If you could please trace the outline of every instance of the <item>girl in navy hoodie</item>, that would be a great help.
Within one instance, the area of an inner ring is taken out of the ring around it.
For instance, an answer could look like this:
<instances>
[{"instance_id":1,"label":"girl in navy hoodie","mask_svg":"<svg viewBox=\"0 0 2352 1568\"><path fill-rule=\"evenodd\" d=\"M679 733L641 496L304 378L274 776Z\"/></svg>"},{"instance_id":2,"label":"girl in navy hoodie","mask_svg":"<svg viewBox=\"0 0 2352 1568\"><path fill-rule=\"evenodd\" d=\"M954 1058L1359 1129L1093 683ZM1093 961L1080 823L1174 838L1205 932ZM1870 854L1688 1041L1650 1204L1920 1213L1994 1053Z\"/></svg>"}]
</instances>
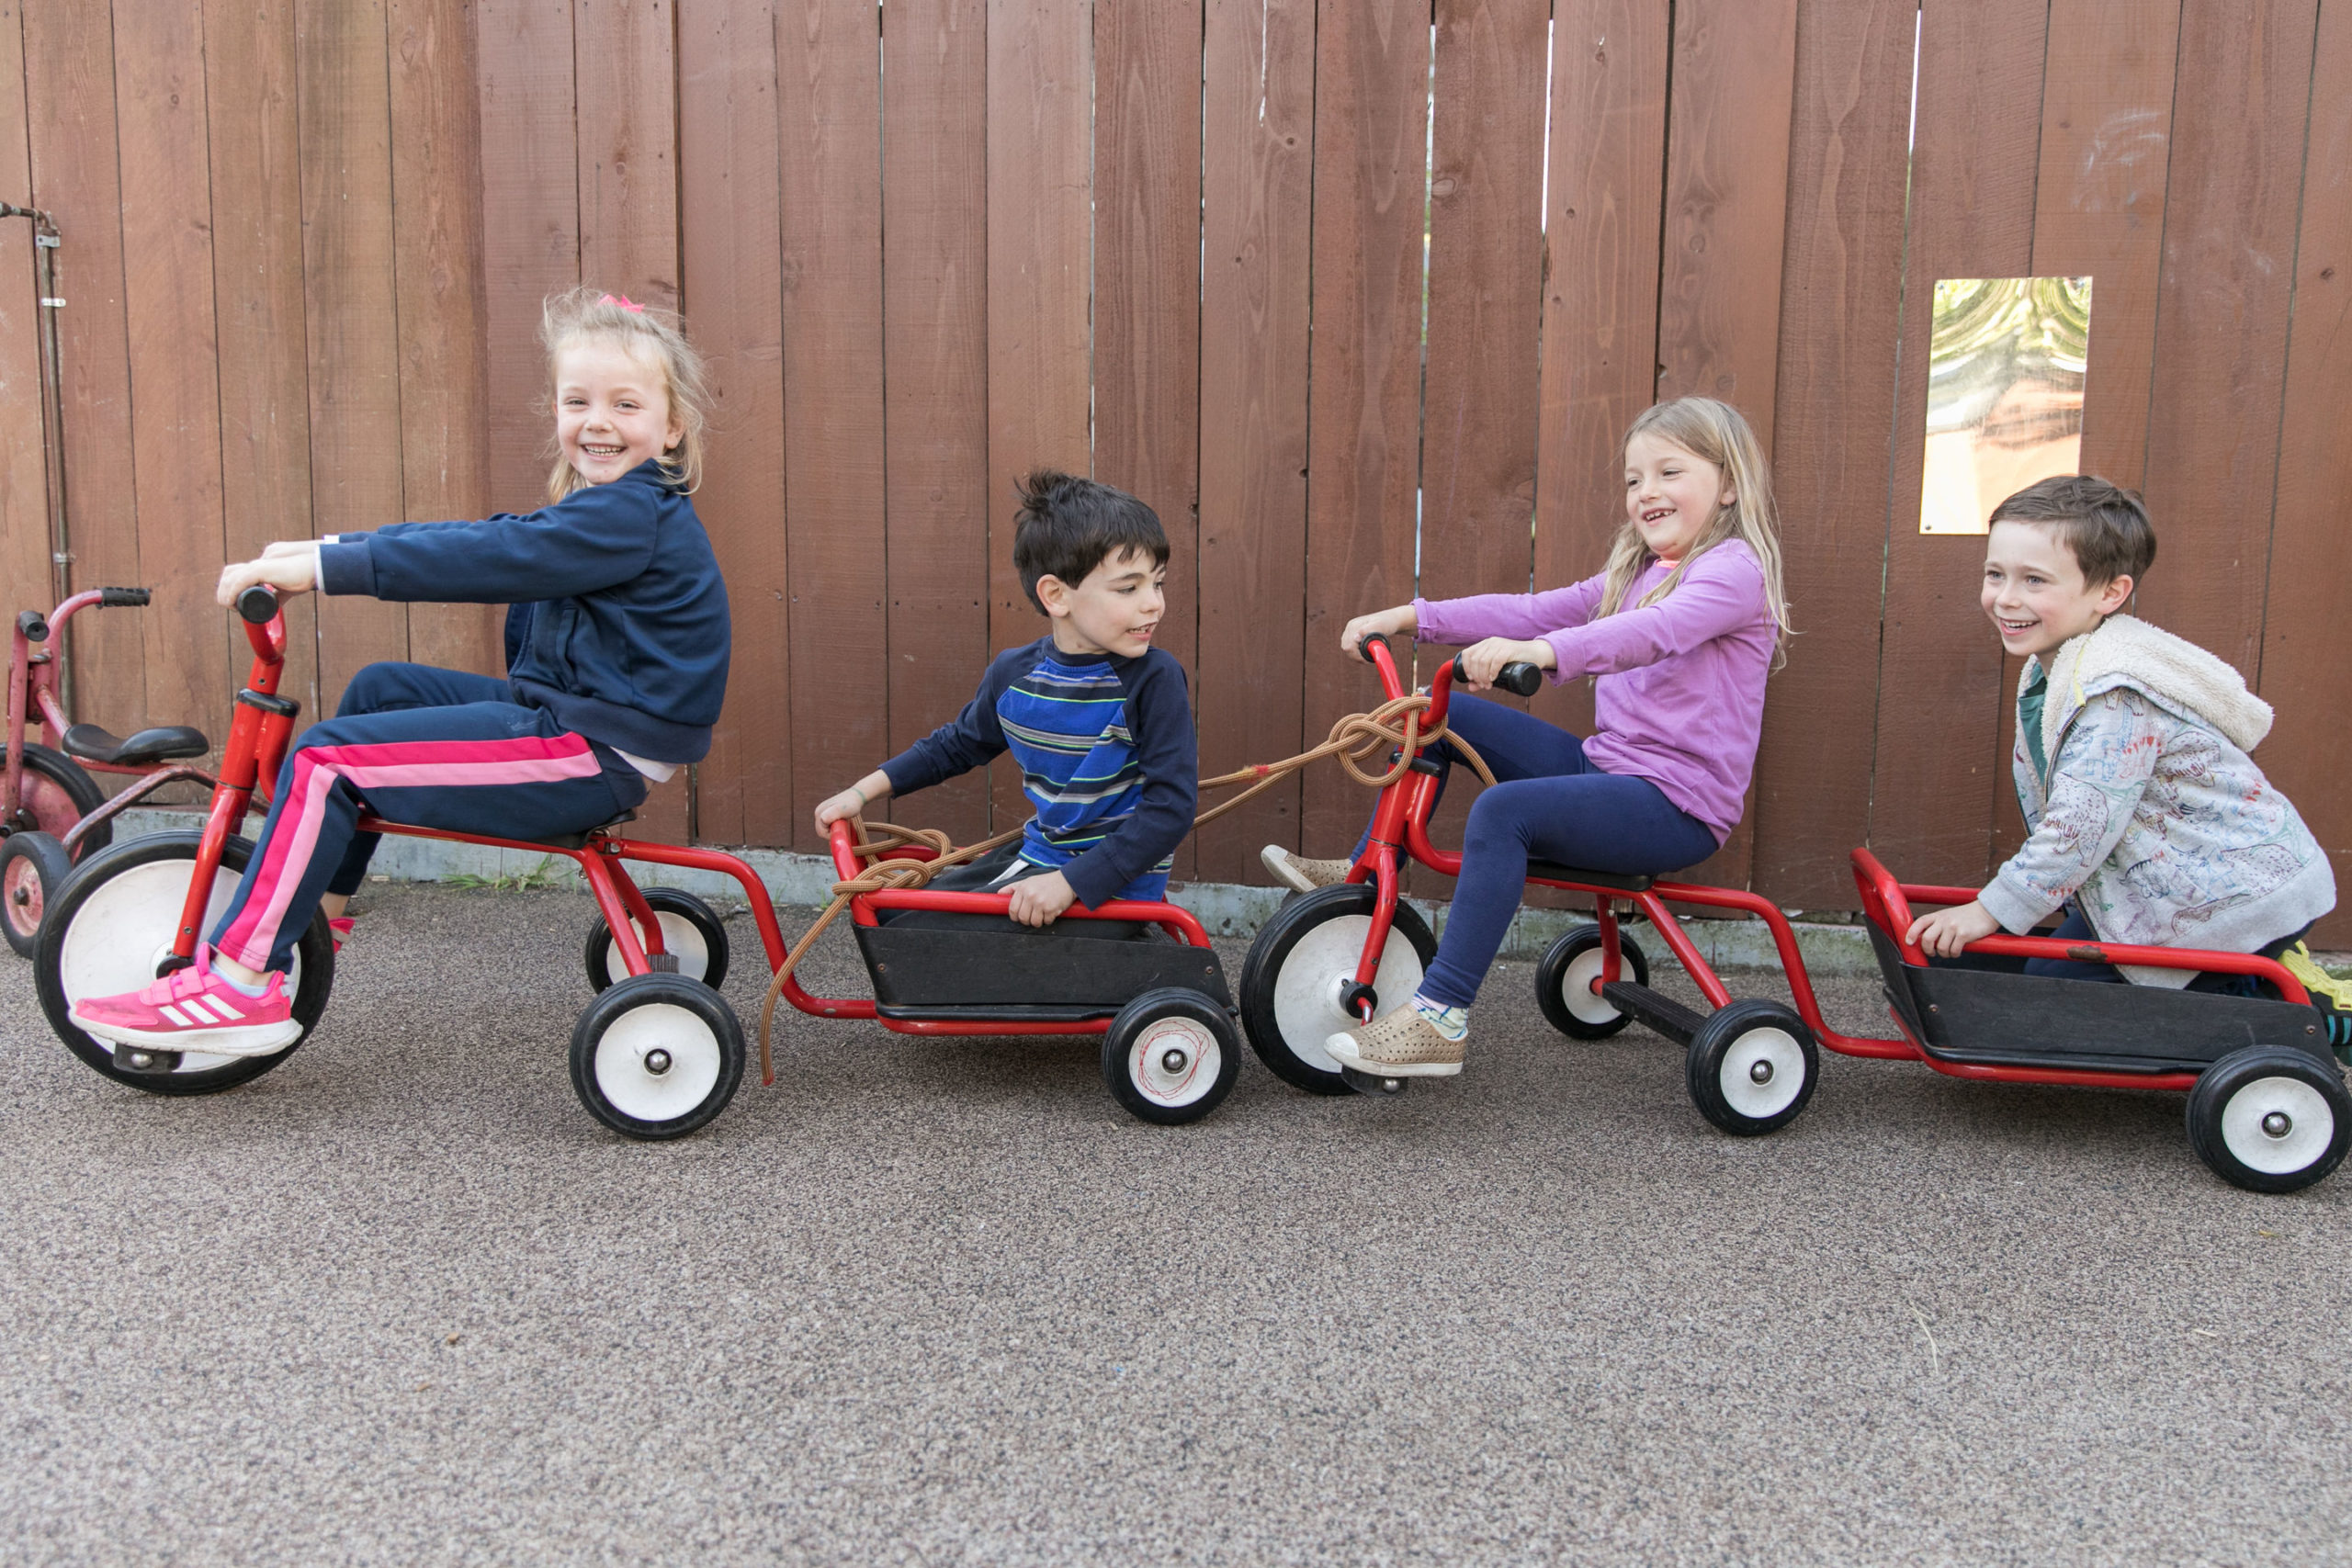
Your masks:
<instances>
[{"instance_id":1,"label":"girl in navy hoodie","mask_svg":"<svg viewBox=\"0 0 2352 1568\"><path fill-rule=\"evenodd\" d=\"M544 509L476 522L413 523L270 547L261 558L225 569L216 594L225 607L250 585L414 601L506 604L507 680L407 663L371 663L352 679L334 718L310 728L287 756L260 840L235 896L190 965L134 994L80 1001L73 1017L92 1036L163 1050L267 1055L300 1038L286 980L295 943L321 905L343 931L343 908L362 881L378 837L356 830L363 810L391 821L503 838L537 839L587 830L639 805L651 785L706 754L723 696L731 645L729 606L714 552L687 497L700 480L707 390L700 360L672 319L584 288L550 299L542 315L558 453Z\"/></svg>"}]
</instances>

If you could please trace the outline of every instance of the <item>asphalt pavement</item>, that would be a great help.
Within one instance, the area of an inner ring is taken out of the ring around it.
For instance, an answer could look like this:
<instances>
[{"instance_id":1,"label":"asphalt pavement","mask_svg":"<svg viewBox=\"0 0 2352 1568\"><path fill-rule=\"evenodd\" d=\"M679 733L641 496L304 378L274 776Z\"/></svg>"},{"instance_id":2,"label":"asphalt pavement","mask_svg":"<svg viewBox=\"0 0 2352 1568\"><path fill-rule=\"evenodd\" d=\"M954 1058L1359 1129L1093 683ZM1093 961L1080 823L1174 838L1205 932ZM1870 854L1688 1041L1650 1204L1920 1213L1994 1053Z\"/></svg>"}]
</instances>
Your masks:
<instances>
[{"instance_id":1,"label":"asphalt pavement","mask_svg":"<svg viewBox=\"0 0 2352 1568\"><path fill-rule=\"evenodd\" d=\"M371 886L325 1021L283 1067L226 1095L166 1101L100 1079L53 1042L21 961L0 959L0 1559L9 1562L2324 1563L2352 1562L2346 1318L2352 1175L2282 1199L2223 1186L2188 1151L2179 1096L1961 1084L1917 1066L1828 1057L1811 1109L1774 1137L1724 1137L1690 1108L1679 1049L1637 1028L1599 1045L1564 1041L1535 1012L1528 965L1499 965L1476 1012L1467 1075L1391 1100L1309 1098L1249 1059L1225 1107L1186 1129L1136 1123L1102 1089L1092 1041L916 1041L865 1024L788 1020L780 1077L680 1144L630 1145L595 1126L573 1100L564 1052L585 987L581 896ZM750 921L737 918L731 1000L749 1023L764 981ZM862 988L852 948L831 935L809 967L812 984ZM1827 1002L1844 1028L1881 1017L1873 982L1838 981Z\"/></svg>"}]
</instances>

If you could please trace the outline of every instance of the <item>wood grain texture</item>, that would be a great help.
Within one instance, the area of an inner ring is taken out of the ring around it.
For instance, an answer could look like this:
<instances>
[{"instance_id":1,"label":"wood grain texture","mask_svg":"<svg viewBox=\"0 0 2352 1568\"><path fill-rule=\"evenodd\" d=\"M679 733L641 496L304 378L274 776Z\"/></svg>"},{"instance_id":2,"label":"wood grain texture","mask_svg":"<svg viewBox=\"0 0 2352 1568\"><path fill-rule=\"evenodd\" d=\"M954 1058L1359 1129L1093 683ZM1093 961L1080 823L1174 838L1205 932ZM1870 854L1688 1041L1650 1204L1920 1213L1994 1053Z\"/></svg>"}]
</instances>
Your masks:
<instances>
[{"instance_id":1,"label":"wood grain texture","mask_svg":"<svg viewBox=\"0 0 2352 1568\"><path fill-rule=\"evenodd\" d=\"M780 0L777 35L778 105L783 173L786 515L793 569L791 709L796 740L794 829L813 850L815 805L868 773L888 755L887 649L887 562L876 544L884 538L879 39L876 11L861 0Z\"/></svg>"},{"instance_id":2,"label":"wood grain texture","mask_svg":"<svg viewBox=\"0 0 2352 1568\"><path fill-rule=\"evenodd\" d=\"M254 558L272 542L312 536L295 22L291 0L206 0L204 14L214 299L220 430L220 463L225 504L223 553L231 561ZM285 604L288 652L279 691L317 714L316 595L302 595ZM240 626L216 615L220 658L215 712L246 674L251 653Z\"/></svg>"},{"instance_id":3,"label":"wood grain texture","mask_svg":"<svg viewBox=\"0 0 2352 1568\"><path fill-rule=\"evenodd\" d=\"M133 458L111 22L107 8L74 0L36 0L22 12L33 202L52 213L65 243L58 253L57 286L68 302L57 319L66 413L63 425L72 587L141 583ZM79 616L67 632L76 677L74 717L126 734L147 722L144 658L138 614L117 610Z\"/></svg>"},{"instance_id":4,"label":"wood grain texture","mask_svg":"<svg viewBox=\"0 0 2352 1568\"><path fill-rule=\"evenodd\" d=\"M1324 687L1304 701L1310 244L1314 135L1316 13L1312 0L1208 0L1204 18L1206 61L1201 370L1200 648L1195 696L1204 775L1294 755L1345 709L1340 694ZM1256 854L1265 842L1298 847L1300 788L1294 779L1196 834L1196 875L1211 881L1266 882Z\"/></svg>"},{"instance_id":5,"label":"wood grain texture","mask_svg":"<svg viewBox=\"0 0 2352 1568\"><path fill-rule=\"evenodd\" d=\"M1611 537L1623 524L1621 441L1632 418L1655 399L1662 164L1666 152L1668 48L1666 7L1632 0L1561 0L1555 12L1534 560L1534 581L1539 589L1566 585L1601 570ZM1590 684L1577 682L1540 692L1532 711L1579 734L1590 733Z\"/></svg>"},{"instance_id":6,"label":"wood grain texture","mask_svg":"<svg viewBox=\"0 0 2352 1568\"><path fill-rule=\"evenodd\" d=\"M28 219L0 220L0 606L10 612L53 603L44 418L38 340L40 319L34 281L34 235ZM18 0L0 0L0 190L28 193L17 203L30 201L33 188L26 113L23 17Z\"/></svg>"},{"instance_id":7,"label":"wood grain texture","mask_svg":"<svg viewBox=\"0 0 2352 1568\"><path fill-rule=\"evenodd\" d=\"M1307 577L1306 638L1306 689L1342 712L1376 699L1369 671L1340 651L1338 634L1350 616L1411 599L1415 581L1415 512L1419 479L1420 354L1430 34L1427 7L1397 0L1371 1L1322 14L1317 29ZM1304 842L1310 854L1340 855L1351 845L1367 812L1365 793L1336 770L1320 769L1304 778Z\"/></svg>"},{"instance_id":8,"label":"wood grain texture","mask_svg":"<svg viewBox=\"0 0 2352 1568\"><path fill-rule=\"evenodd\" d=\"M994 649L1027 643L1045 633L1045 620L1028 601L1012 565L1017 477L1044 466L1084 475L1091 472L1090 302L1091 226L1091 8L1081 0L989 0L987 28L988 89L987 174L989 643ZM991 826L998 831L1016 825L1030 814L1009 764L990 769Z\"/></svg>"},{"instance_id":9,"label":"wood grain texture","mask_svg":"<svg viewBox=\"0 0 2352 1568\"><path fill-rule=\"evenodd\" d=\"M1095 254L1093 287L1094 477L1137 496L1155 511L1170 543L1165 608L1154 642L1194 673L1198 613L1198 485L1200 389L1203 9L1201 0L1157 0L1148 6L1104 5L1095 14ZM1193 875L1194 848L1189 838L1175 852L1173 875L1182 881Z\"/></svg>"},{"instance_id":10,"label":"wood grain texture","mask_svg":"<svg viewBox=\"0 0 2352 1568\"><path fill-rule=\"evenodd\" d=\"M955 716L976 691L989 658L989 553L986 0L899 0L884 7L883 155L886 490L888 617L888 750L896 752ZM967 843L988 832L988 780L980 774L949 782L922 795L898 819L919 821Z\"/></svg>"},{"instance_id":11,"label":"wood grain texture","mask_svg":"<svg viewBox=\"0 0 2352 1568\"><path fill-rule=\"evenodd\" d=\"M2144 492L2162 543L2157 563L2136 599L2142 615L2252 674L2259 665L2279 441L2305 125L2313 101L2312 70L2316 6L2310 0L2194 0L2182 8L2180 54L2196 67L2183 73L2175 105Z\"/></svg>"},{"instance_id":12,"label":"wood grain texture","mask_svg":"<svg viewBox=\"0 0 2352 1568\"><path fill-rule=\"evenodd\" d=\"M785 517L784 372L781 270L781 197L774 0L728 0L686 10L679 29L680 177L684 302L693 338L707 358L715 400L704 483L694 498L728 585L734 637L727 697L707 759L696 768L696 833L701 841L720 844L786 844L794 838L788 594L792 588Z\"/></svg>"},{"instance_id":13,"label":"wood grain texture","mask_svg":"<svg viewBox=\"0 0 2352 1568\"><path fill-rule=\"evenodd\" d=\"M538 339L542 301L548 294L580 283L579 147L575 126L574 33L571 0L476 0L475 14L478 119L481 130L485 385L488 399L490 503L493 510L527 511L544 504L553 429L548 370Z\"/></svg>"},{"instance_id":14,"label":"wood grain texture","mask_svg":"<svg viewBox=\"0 0 2352 1568\"><path fill-rule=\"evenodd\" d=\"M1783 525L1785 585L1800 635L1789 642L1787 666L1770 681L1752 814L1758 827L1752 885L1786 907L1837 910L1853 907L1846 853L1867 834L1871 794L1881 595L1888 531L1888 443L1893 429L1898 314L1902 288L1911 62L1917 8L1911 0L1806 0L1799 17L1774 408L1774 478Z\"/></svg>"},{"instance_id":15,"label":"wood grain texture","mask_svg":"<svg viewBox=\"0 0 2352 1568\"><path fill-rule=\"evenodd\" d=\"M372 528L404 517L399 432L401 426L393 254L390 131L383 0L299 0L296 7L314 526L322 535ZM408 658L406 606L361 596L335 596L319 604L320 715L332 714L351 675L371 661Z\"/></svg>"},{"instance_id":16,"label":"wood grain texture","mask_svg":"<svg viewBox=\"0 0 2352 1568\"><path fill-rule=\"evenodd\" d=\"M474 519L491 513L488 369L484 353L486 313L479 110L474 92L473 32L465 0L388 0L393 198L399 220L394 231L395 301L401 396L401 448L404 508L411 519ZM416 661L503 676L503 610L492 605L426 604L410 608L410 646Z\"/></svg>"},{"instance_id":17,"label":"wood grain texture","mask_svg":"<svg viewBox=\"0 0 2352 1568\"><path fill-rule=\"evenodd\" d=\"M2352 409L2352 8L2330 5L2321 9L2316 39L2294 285L2259 691L2277 709L2276 726L2259 754L2273 782L2288 794L2334 862L2338 890L2352 887L2352 734L2346 733L2345 693L2352 689L2352 648L2343 632L2352 622L2352 576L2343 560L2345 498L2352 493L2352 444L2345 440L2346 410ZM2311 936L2313 947L2340 950L2352 945L2352 914L2339 894L2338 911L2320 920Z\"/></svg>"},{"instance_id":18,"label":"wood grain texture","mask_svg":"<svg viewBox=\"0 0 2352 1568\"><path fill-rule=\"evenodd\" d=\"M1894 437L1879 714L1870 842L1882 860L1905 880L1980 885L1990 872L1994 784L2009 772L1997 740L2003 666L2000 649L1977 604L1984 541L1976 536L1927 536L1918 532L1932 288L1937 278L2021 276L2030 272L2046 23L2045 0L1992 0L1970 9L1931 7L1924 12L1917 90L1919 136L1911 190L1899 384Z\"/></svg>"},{"instance_id":19,"label":"wood grain texture","mask_svg":"<svg viewBox=\"0 0 2352 1568\"><path fill-rule=\"evenodd\" d=\"M1732 403L1746 416L1770 457L1774 444L1776 383L1798 8L1796 0L1688 0L1676 7L1659 291L1657 398L1704 395ZM1719 852L1688 873L1692 880L1745 887L1752 876L1756 786L1752 778L1744 814Z\"/></svg>"}]
</instances>

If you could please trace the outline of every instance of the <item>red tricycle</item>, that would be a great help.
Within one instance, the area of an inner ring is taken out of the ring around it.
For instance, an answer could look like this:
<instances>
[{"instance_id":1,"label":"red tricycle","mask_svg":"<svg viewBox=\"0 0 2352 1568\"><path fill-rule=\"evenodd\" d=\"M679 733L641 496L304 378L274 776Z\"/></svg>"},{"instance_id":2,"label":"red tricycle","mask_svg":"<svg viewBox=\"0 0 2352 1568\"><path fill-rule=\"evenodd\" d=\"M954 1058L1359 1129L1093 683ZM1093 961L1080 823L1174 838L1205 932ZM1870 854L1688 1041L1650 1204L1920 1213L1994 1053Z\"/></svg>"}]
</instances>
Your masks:
<instances>
[{"instance_id":1,"label":"red tricycle","mask_svg":"<svg viewBox=\"0 0 2352 1568\"><path fill-rule=\"evenodd\" d=\"M73 594L50 612L20 612L12 631L7 693L5 778L0 780L0 934L19 955L32 955L46 903L76 863L107 845L115 815L168 784L190 779L210 787L213 779L198 768L168 765L177 760L202 756L209 748L203 732L187 726L152 727L120 739L94 724L72 722L60 686L62 632L73 616L91 607L144 607L151 601L148 589L105 587ZM90 773L94 771L141 779L110 801ZM26 727L38 721L41 741L25 741Z\"/></svg>"},{"instance_id":2,"label":"red tricycle","mask_svg":"<svg viewBox=\"0 0 2352 1568\"><path fill-rule=\"evenodd\" d=\"M2305 987L2274 960L2240 953L1998 935L1973 943L1962 960L1936 962L1905 939L1914 906L1967 903L1974 889L1898 884L1868 850L1854 850L1850 863L1898 1038L1849 1037L1824 1021L1788 917L1755 892L1532 862L1528 882L1591 896L1596 918L1555 940L1536 967L1537 999L1547 1021L1572 1039L1603 1039L1637 1020L1685 1047L1687 1088L1702 1116L1732 1134L1770 1134L1797 1117L1814 1094L1820 1044L1842 1055L1917 1061L1951 1077L1991 1081L2188 1091L2187 1120L2192 1148L2217 1175L2250 1190L2286 1192L2324 1179L2352 1144L2352 1100ZM1437 792L1436 765L1418 755L1443 726L1457 667L1450 661L1432 679L1415 754L1383 790L1369 836L1345 882L1291 897L1255 939L1241 976L1242 1019L1254 1050L1274 1073L1311 1093L1401 1092L1407 1082L1347 1069L1322 1048L1329 1034L1406 1003L1437 949L1425 920L1397 896L1400 871L1408 858L1451 876L1462 860L1431 845L1426 829ZM1768 925L1796 1006L1765 998L1734 999L1667 906L1670 903L1749 914ZM2241 997L2031 976L2022 966L2034 956L2250 976L2276 997ZM1623 927L1636 910L1663 940L1713 1009L1701 1014L1650 987L1646 955ZM1405 690L1386 642L1374 637L1363 648L1392 702Z\"/></svg>"},{"instance_id":3,"label":"red tricycle","mask_svg":"<svg viewBox=\"0 0 2352 1568\"><path fill-rule=\"evenodd\" d=\"M887 912L901 908L1003 915L1007 895L892 889L852 900L857 936L876 985L874 999L812 998L787 974L782 994L807 1014L872 1019L899 1032L944 1035L1102 1034L1102 1069L1119 1103L1146 1121L1179 1123L1207 1114L1232 1087L1240 1043L1216 956L1196 919L1168 903L1110 903L1092 912L1073 908L1052 936L890 929ZM89 1037L70 1018L76 999L134 990L187 964L228 902L254 849L239 831L248 812L266 809L300 709L277 695L286 633L271 590L253 588L237 604L254 656L249 686L241 692L204 829L140 836L88 857L54 891L35 957L38 995L54 1031L86 1066L114 1080L164 1096L210 1093L247 1081L287 1060L322 1017L334 981L334 941L322 915L300 939L288 985L304 1036L272 1055L233 1057L116 1045ZM728 936L720 917L691 892L635 885L628 863L676 866L732 877L748 902L773 971L787 957L775 909L755 871L722 851L630 840L610 832L628 814L584 833L520 841L361 818L361 829L561 856L577 865L600 911L586 942L587 979L597 994L572 1031L570 1066L577 1096L598 1122L630 1138L676 1138L707 1123L729 1103L741 1082L746 1054L743 1029L719 990L729 965ZM1066 937L1090 919L1143 922L1178 939L1123 941ZM845 823L833 833L834 863L845 880L865 874Z\"/></svg>"}]
</instances>

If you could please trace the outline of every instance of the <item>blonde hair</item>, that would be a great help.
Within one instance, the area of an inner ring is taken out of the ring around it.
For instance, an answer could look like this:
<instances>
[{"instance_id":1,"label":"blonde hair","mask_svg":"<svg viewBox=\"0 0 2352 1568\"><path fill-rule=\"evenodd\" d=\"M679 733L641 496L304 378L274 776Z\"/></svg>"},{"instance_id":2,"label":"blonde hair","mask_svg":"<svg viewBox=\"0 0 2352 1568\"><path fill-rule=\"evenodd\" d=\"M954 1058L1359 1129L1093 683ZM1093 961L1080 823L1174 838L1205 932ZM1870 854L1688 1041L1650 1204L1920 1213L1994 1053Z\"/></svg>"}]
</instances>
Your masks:
<instances>
[{"instance_id":1,"label":"blonde hair","mask_svg":"<svg viewBox=\"0 0 2352 1568\"><path fill-rule=\"evenodd\" d=\"M1630 607L1623 603L1634 581L1654 558L1636 526L1629 518L1613 536L1605 571L1602 598L1596 617L1654 604L1674 591L1693 561L1716 546L1736 536L1747 544L1762 570L1767 608L1776 628L1776 646L1791 635L1770 468L1752 428L1736 408L1714 399L1692 396L1654 404L1635 418L1621 442L1621 456L1637 435L1650 434L1721 469L1735 493L1735 501L1715 510L1698 540L1660 584ZM1785 654L1776 650L1775 669Z\"/></svg>"},{"instance_id":2,"label":"blonde hair","mask_svg":"<svg viewBox=\"0 0 2352 1568\"><path fill-rule=\"evenodd\" d=\"M661 371L671 412L682 426L679 441L664 449L658 460L673 482L690 494L701 484L710 393L704 361L684 336L681 319L673 311L628 304L590 284L548 296L543 305L540 339L548 358L551 397L555 361L561 349L582 338L606 342ZM547 484L549 502L558 502L587 483L559 449Z\"/></svg>"}]
</instances>

